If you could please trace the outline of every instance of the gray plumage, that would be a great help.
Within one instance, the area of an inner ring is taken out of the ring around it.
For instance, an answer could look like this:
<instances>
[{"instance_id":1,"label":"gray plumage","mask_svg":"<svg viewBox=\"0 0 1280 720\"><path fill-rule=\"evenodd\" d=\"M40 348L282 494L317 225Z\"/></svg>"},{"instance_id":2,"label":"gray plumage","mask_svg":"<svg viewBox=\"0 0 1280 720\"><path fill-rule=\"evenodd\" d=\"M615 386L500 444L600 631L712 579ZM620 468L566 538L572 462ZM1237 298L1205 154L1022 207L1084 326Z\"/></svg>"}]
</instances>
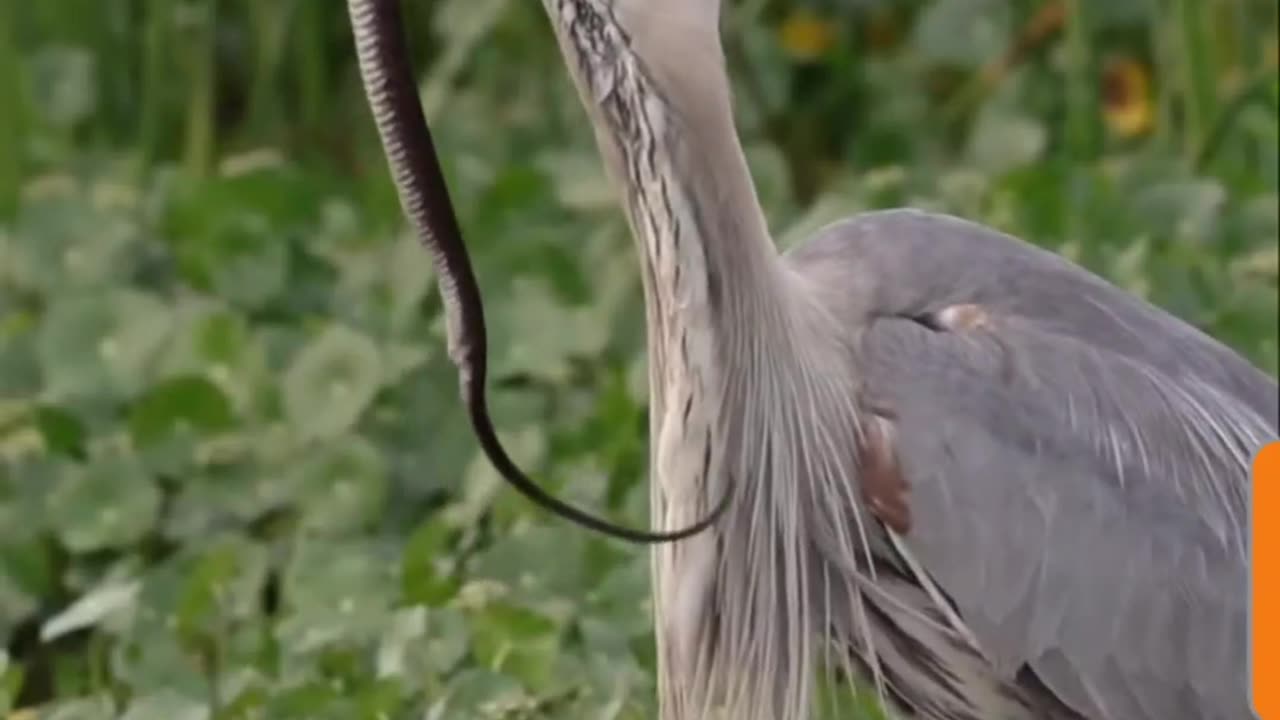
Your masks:
<instances>
[{"instance_id":1,"label":"gray plumage","mask_svg":"<svg viewBox=\"0 0 1280 720\"><path fill-rule=\"evenodd\" d=\"M635 235L644 285L650 366L653 518L660 531L686 527L707 514L728 483L733 501L711 530L652 551L661 720L804 720L814 708L815 680L824 672L862 675L898 716L953 720L1228 720L1248 718L1247 626L1248 468L1254 452L1280 434L1280 394L1275 381L1205 334L1054 254L962 219L908 210L867 213L833 225L785 256L774 249L737 139L718 31L720 0L543 0Z\"/></svg>"},{"instance_id":2,"label":"gray plumage","mask_svg":"<svg viewBox=\"0 0 1280 720\"><path fill-rule=\"evenodd\" d=\"M1066 705L1087 718L1248 718L1247 625L1248 468L1254 452L1278 433L1276 383L1197 330L1052 254L962 220L910 211L870 213L829 228L786 259L835 313L863 329L855 361L876 404L892 410L897 455L910 482L912 523L904 545L948 597L996 673L1010 678L1026 667ZM975 331L938 331L922 325L917 318L970 302L985 308L988 326Z\"/></svg>"}]
</instances>

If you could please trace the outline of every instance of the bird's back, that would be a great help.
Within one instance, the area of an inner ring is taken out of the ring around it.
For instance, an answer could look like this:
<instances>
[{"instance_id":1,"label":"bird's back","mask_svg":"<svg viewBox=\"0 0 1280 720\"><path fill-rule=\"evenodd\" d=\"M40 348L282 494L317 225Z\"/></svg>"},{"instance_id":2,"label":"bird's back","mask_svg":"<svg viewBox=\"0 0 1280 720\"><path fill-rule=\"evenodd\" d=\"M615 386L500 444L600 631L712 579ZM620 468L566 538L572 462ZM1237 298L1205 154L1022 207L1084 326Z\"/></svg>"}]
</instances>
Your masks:
<instances>
[{"instance_id":1,"label":"bird's back","mask_svg":"<svg viewBox=\"0 0 1280 720\"><path fill-rule=\"evenodd\" d=\"M807 279L813 292L823 295L829 306L851 317L864 314L913 316L958 304L971 303L1032 321L1042 328L1144 363L1172 377L1194 376L1213 384L1263 417L1273 429L1280 427L1280 393L1274 380L1220 342L1168 312L1117 287L1059 255L990 228L952 216L907 209L867 212L831 225L785 255L788 266Z\"/></svg>"},{"instance_id":2,"label":"bird's back","mask_svg":"<svg viewBox=\"0 0 1280 720\"><path fill-rule=\"evenodd\" d=\"M936 585L973 637L989 673L987 688L955 689L936 673L917 672L906 705L925 718L985 717L981 699L1006 685L1042 685L1065 706L1089 720L1246 717L1247 469L1253 452L1280 433L1280 393L1274 380L1222 344L1186 323L1054 254L964 220L914 211L872 212L829 227L785 257L799 288L815 296L848 335L852 369L892 431L894 460L909 488L904 526L891 564L918 568L915 586ZM926 596L903 586L885 614ZM950 692L968 696L944 703L937 696ZM1042 717L1039 710L1000 717ZM907 622L891 631L911 635Z\"/></svg>"}]
</instances>

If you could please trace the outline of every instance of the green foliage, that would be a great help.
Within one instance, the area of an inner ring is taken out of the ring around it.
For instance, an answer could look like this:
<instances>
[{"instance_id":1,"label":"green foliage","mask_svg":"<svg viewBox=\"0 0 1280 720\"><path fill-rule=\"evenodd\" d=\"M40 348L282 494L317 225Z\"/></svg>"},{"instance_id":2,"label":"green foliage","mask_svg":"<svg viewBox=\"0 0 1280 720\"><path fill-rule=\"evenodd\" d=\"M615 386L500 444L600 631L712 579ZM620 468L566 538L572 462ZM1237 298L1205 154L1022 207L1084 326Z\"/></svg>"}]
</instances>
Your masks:
<instances>
[{"instance_id":1,"label":"green foliage","mask_svg":"<svg viewBox=\"0 0 1280 720\"><path fill-rule=\"evenodd\" d=\"M0 3L0 577L0 715L17 719L588 718L639 720L654 715L647 554L551 520L504 487L477 450L460 407L428 258L407 234L358 87L341 3L141 0L131 2ZM1225 339L1272 373L1277 370L1278 160L1275 5L1264 0L843 3L755 1L731 8L725 35L747 155L779 243L789 247L829 220L864 209L911 204L984 221L1064 253ZM538 3L442 0L407 4L424 96L487 300L495 419L517 458L559 496L635 527L646 523L643 320L634 252Z\"/></svg>"}]
</instances>

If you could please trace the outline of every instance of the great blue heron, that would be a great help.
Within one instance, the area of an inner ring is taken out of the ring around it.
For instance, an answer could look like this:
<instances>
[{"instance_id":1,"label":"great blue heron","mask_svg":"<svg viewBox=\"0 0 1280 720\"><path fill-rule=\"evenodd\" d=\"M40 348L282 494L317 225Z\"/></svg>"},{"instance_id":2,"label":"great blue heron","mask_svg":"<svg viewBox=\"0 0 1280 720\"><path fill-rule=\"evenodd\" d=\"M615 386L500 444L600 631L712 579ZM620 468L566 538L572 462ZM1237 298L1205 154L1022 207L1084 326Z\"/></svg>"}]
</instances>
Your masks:
<instances>
[{"instance_id":1,"label":"great blue heron","mask_svg":"<svg viewBox=\"0 0 1280 720\"><path fill-rule=\"evenodd\" d=\"M815 677L825 671L862 675L899 716L944 719L1210 720L1250 717L1247 671L1248 468L1252 454L1280 433L1280 393L1274 380L1204 333L1054 254L969 221L911 210L870 212L836 223L785 256L775 251L736 135L719 32L720 0L542 0L624 204L642 262L650 366L651 512L659 531L633 539L685 538L652 549L660 711L662 720L802 720L813 708ZM363 77L408 216L437 257L468 406L483 406L483 325L476 322L479 302L417 102L394 0L349 0ZM502 474L528 483L509 462ZM490 430L485 452L501 454Z\"/></svg>"}]
</instances>

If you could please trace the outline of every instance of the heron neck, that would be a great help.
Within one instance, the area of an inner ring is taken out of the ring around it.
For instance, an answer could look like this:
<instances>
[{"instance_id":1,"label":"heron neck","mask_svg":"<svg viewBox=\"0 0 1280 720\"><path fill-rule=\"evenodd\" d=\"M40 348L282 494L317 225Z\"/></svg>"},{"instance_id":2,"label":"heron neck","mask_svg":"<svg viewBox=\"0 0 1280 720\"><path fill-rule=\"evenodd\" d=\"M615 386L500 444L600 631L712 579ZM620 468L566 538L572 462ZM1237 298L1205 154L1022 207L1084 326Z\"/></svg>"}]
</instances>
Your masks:
<instances>
[{"instance_id":1,"label":"heron neck","mask_svg":"<svg viewBox=\"0 0 1280 720\"><path fill-rule=\"evenodd\" d=\"M632 230L640 247L649 320L651 356L666 344L704 337L714 340L710 351L727 356L741 341L759 333L776 311L779 265L735 130L725 61L711 5L681 2L661 7L648 3L618 3L595 0L544 0L568 67L593 122L598 143L616 186L620 187Z\"/></svg>"},{"instance_id":2,"label":"heron neck","mask_svg":"<svg viewBox=\"0 0 1280 720\"><path fill-rule=\"evenodd\" d=\"M634 107L637 132L625 133L628 123L617 123L604 141L614 176L621 180L626 210L641 255L650 323L650 347L655 354L684 334L699 333L710 339L711 361L720 366L756 346L756 341L774 322L782 322L779 262L733 122L727 92L696 95L668 91Z\"/></svg>"}]
</instances>

